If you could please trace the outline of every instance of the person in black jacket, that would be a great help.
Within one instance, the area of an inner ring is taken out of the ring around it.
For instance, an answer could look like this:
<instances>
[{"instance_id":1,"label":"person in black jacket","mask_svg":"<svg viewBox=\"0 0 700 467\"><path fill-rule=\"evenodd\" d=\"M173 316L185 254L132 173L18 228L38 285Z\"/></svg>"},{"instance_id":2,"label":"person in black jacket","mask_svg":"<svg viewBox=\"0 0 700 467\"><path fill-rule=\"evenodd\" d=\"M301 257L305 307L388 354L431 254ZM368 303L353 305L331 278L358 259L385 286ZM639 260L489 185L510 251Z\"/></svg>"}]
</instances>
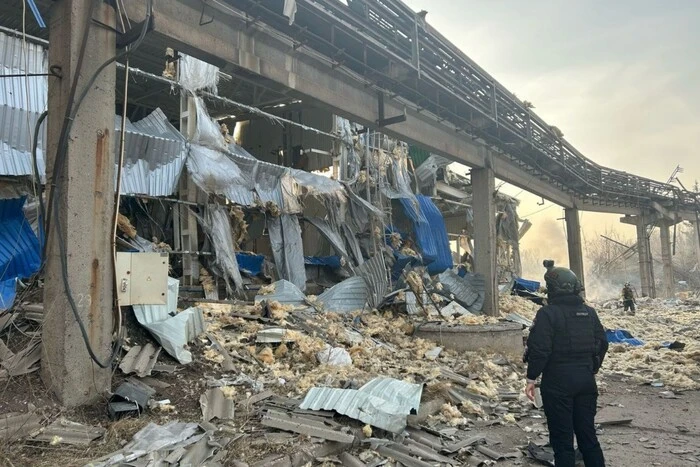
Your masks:
<instances>
[{"instance_id":1,"label":"person in black jacket","mask_svg":"<svg viewBox=\"0 0 700 467\"><path fill-rule=\"evenodd\" d=\"M597 438L594 421L598 394L595 376L602 364L608 347L605 331L594 309L586 305L580 295L582 286L575 274L568 269L554 266L554 261L548 260L543 263L547 270L545 278L549 303L538 311L529 334L525 358L527 362L527 377L526 396L533 401L535 396L535 381L542 374L541 394L549 431L550 443L554 451L556 467L575 467L574 433L586 467L601 467L605 465L603 453Z\"/></svg>"}]
</instances>

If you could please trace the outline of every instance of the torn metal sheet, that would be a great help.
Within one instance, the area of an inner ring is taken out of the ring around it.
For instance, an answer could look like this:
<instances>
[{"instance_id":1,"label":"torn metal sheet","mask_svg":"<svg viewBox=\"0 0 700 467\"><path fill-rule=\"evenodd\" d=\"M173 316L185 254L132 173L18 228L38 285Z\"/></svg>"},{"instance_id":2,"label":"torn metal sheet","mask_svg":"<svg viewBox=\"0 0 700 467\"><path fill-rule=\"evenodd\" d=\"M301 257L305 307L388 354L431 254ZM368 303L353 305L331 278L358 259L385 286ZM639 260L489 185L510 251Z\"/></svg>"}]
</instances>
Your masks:
<instances>
[{"instance_id":1,"label":"torn metal sheet","mask_svg":"<svg viewBox=\"0 0 700 467\"><path fill-rule=\"evenodd\" d=\"M322 305L324 310L328 312L348 313L363 310L366 306L369 293L369 289L365 280L363 277L356 276L345 280L335 285L318 296L318 300Z\"/></svg>"},{"instance_id":2,"label":"torn metal sheet","mask_svg":"<svg viewBox=\"0 0 700 467\"><path fill-rule=\"evenodd\" d=\"M442 448L442 452L449 453L455 453L465 448L484 442L486 438L483 434L477 434L460 441L447 445Z\"/></svg>"},{"instance_id":3,"label":"torn metal sheet","mask_svg":"<svg viewBox=\"0 0 700 467\"><path fill-rule=\"evenodd\" d=\"M432 153L425 161L415 168L415 174L419 181L420 187L431 187L435 185L436 179L436 175L438 170L445 167L451 163L451 161L441 156Z\"/></svg>"},{"instance_id":4,"label":"torn metal sheet","mask_svg":"<svg viewBox=\"0 0 700 467\"><path fill-rule=\"evenodd\" d=\"M11 413L0 415L0 439L8 441L21 439L37 431L41 428L41 417L32 412L27 413Z\"/></svg>"},{"instance_id":5,"label":"torn metal sheet","mask_svg":"<svg viewBox=\"0 0 700 467\"><path fill-rule=\"evenodd\" d=\"M269 217L267 221L268 232L273 252L273 256L279 277L289 281L296 286L302 291L306 289L306 273L304 264L303 245L298 217L286 214L276 217Z\"/></svg>"},{"instance_id":6,"label":"torn metal sheet","mask_svg":"<svg viewBox=\"0 0 700 467\"><path fill-rule=\"evenodd\" d=\"M383 456L388 457L400 462L407 467L433 467L432 463L425 462L413 457L406 452L395 449L401 446L394 443L391 446L381 445L376 448L376 451Z\"/></svg>"},{"instance_id":7,"label":"torn metal sheet","mask_svg":"<svg viewBox=\"0 0 700 467\"><path fill-rule=\"evenodd\" d=\"M150 331L166 352L183 364L191 363L192 359L191 353L185 348L188 343L206 330L206 325L201 309L195 307L189 308L169 318L160 321L150 322L147 319L158 316L147 316L144 309L138 306L133 306L134 313L140 324ZM168 309L166 304L160 311L162 312ZM155 306L150 306L150 309L155 309Z\"/></svg>"},{"instance_id":8,"label":"torn metal sheet","mask_svg":"<svg viewBox=\"0 0 700 467\"><path fill-rule=\"evenodd\" d=\"M297 286L286 280L280 280L271 284L273 291L268 294L256 295L254 301L258 303L264 300L269 302L276 301L284 305L290 305L299 306L305 304L306 297Z\"/></svg>"},{"instance_id":9,"label":"torn metal sheet","mask_svg":"<svg viewBox=\"0 0 700 467\"><path fill-rule=\"evenodd\" d=\"M120 369L126 374L136 373L140 377L149 376L151 373L156 363L161 350L161 346L156 348L153 344L149 343L142 347L138 345L131 348L127 354L123 358L119 366Z\"/></svg>"},{"instance_id":10,"label":"torn metal sheet","mask_svg":"<svg viewBox=\"0 0 700 467\"><path fill-rule=\"evenodd\" d=\"M466 309L457 302L451 302L440 310L440 314L445 318L449 318L456 315L463 316L473 316L473 314Z\"/></svg>"},{"instance_id":11,"label":"torn metal sheet","mask_svg":"<svg viewBox=\"0 0 700 467\"><path fill-rule=\"evenodd\" d=\"M122 194L146 194L152 196L168 196L175 193L187 156L187 151L184 137L168 120L162 110L158 108L142 119L133 123L127 119L125 123L124 152L124 163L122 169L120 190ZM117 115L115 119L115 155L118 155L121 133L121 117Z\"/></svg>"},{"instance_id":12,"label":"torn metal sheet","mask_svg":"<svg viewBox=\"0 0 700 467\"><path fill-rule=\"evenodd\" d=\"M161 451L173 450L177 447L192 444L198 441L202 437L195 434L199 431L199 425L195 423L172 422L164 426L151 423L135 434L132 440L120 450L90 464L93 467L103 467L128 464L150 453Z\"/></svg>"},{"instance_id":13,"label":"torn metal sheet","mask_svg":"<svg viewBox=\"0 0 700 467\"><path fill-rule=\"evenodd\" d=\"M135 410L138 415L149 407L150 400L157 391L144 383L133 378L130 378L122 383L114 392L110 400L109 406L111 418L117 418L120 413L125 412L131 412ZM133 407L134 403L138 407Z\"/></svg>"},{"instance_id":14,"label":"torn metal sheet","mask_svg":"<svg viewBox=\"0 0 700 467\"><path fill-rule=\"evenodd\" d=\"M207 390L200 398L200 404L202 411L204 421L209 421L215 418L221 420L232 420L234 417L234 407L235 403L233 398L226 397L226 394L222 388L223 387L215 387ZM233 388L229 388L231 391Z\"/></svg>"},{"instance_id":15,"label":"torn metal sheet","mask_svg":"<svg viewBox=\"0 0 700 467\"><path fill-rule=\"evenodd\" d=\"M42 430L40 434L33 438L36 441L41 441L53 444L88 445L94 440L103 436L106 431L105 428L85 425L67 420L63 418L59 418Z\"/></svg>"},{"instance_id":16,"label":"torn metal sheet","mask_svg":"<svg viewBox=\"0 0 700 467\"><path fill-rule=\"evenodd\" d=\"M506 320L524 325L524 326L528 327L532 326L532 321L525 318L516 313L509 313L505 318Z\"/></svg>"},{"instance_id":17,"label":"torn metal sheet","mask_svg":"<svg viewBox=\"0 0 700 467\"><path fill-rule=\"evenodd\" d=\"M215 66L180 52L179 57L178 83L187 90L193 92L204 90L217 95L217 86L219 79L219 68Z\"/></svg>"},{"instance_id":18,"label":"torn metal sheet","mask_svg":"<svg viewBox=\"0 0 700 467\"><path fill-rule=\"evenodd\" d=\"M217 465L223 465L217 463L215 454L223 449L228 443L230 438L224 439L220 441L214 439L211 434L206 434L197 442L184 449L184 454L179 460L179 466L183 467L192 466L203 466L214 467ZM170 463L175 465L175 462Z\"/></svg>"},{"instance_id":19,"label":"torn metal sheet","mask_svg":"<svg viewBox=\"0 0 700 467\"><path fill-rule=\"evenodd\" d=\"M406 417L412 412L417 411L422 393L422 385L411 384L389 378L376 378L358 390L348 389L322 388L317 387L310 389L299 408L307 410L331 410L379 428L395 433L400 433L406 426Z\"/></svg>"},{"instance_id":20,"label":"torn metal sheet","mask_svg":"<svg viewBox=\"0 0 700 467\"><path fill-rule=\"evenodd\" d=\"M332 227L330 223L324 219L316 217L303 218L306 221L312 225L327 239L338 255L342 258L348 259L348 254L343 239L338 231Z\"/></svg>"},{"instance_id":21,"label":"torn metal sheet","mask_svg":"<svg viewBox=\"0 0 700 467\"><path fill-rule=\"evenodd\" d=\"M317 420L309 417L296 415L288 413L269 410L265 414L262 420L262 424L266 426L318 438L344 443L352 443L355 438L353 434L342 432L331 426L327 425L325 421L321 419Z\"/></svg>"},{"instance_id":22,"label":"torn metal sheet","mask_svg":"<svg viewBox=\"0 0 700 467\"><path fill-rule=\"evenodd\" d=\"M452 270L447 270L437 276L439 281L444 287L439 293L447 297L454 296L454 299L469 311L473 313L482 311L485 293L485 282L483 277L479 274L469 274L463 278L458 275Z\"/></svg>"},{"instance_id":23,"label":"torn metal sheet","mask_svg":"<svg viewBox=\"0 0 700 467\"><path fill-rule=\"evenodd\" d=\"M350 226L346 223L342 223L342 231L347 245L349 250L352 254L355 260L355 264L360 265L364 263L364 260L359 242L356 234L352 230Z\"/></svg>"},{"instance_id":24,"label":"torn metal sheet","mask_svg":"<svg viewBox=\"0 0 700 467\"><path fill-rule=\"evenodd\" d=\"M27 374L39 369L37 365L41 358L41 340L37 338L33 338L24 349L5 359L0 362L0 378L4 376L17 376Z\"/></svg>"},{"instance_id":25,"label":"torn metal sheet","mask_svg":"<svg viewBox=\"0 0 700 467\"><path fill-rule=\"evenodd\" d=\"M203 218L197 217L212 243L215 251L215 265L221 271L222 275L225 280L228 293L232 294L236 291L242 290L243 282L236 256L235 246L233 240L233 234L228 212L225 206L217 204L207 204Z\"/></svg>"},{"instance_id":26,"label":"torn metal sheet","mask_svg":"<svg viewBox=\"0 0 700 467\"><path fill-rule=\"evenodd\" d=\"M270 328L261 330L256 333L256 343L262 344L263 343L280 343L284 341L284 338L287 332L286 328Z\"/></svg>"},{"instance_id":27,"label":"torn metal sheet","mask_svg":"<svg viewBox=\"0 0 700 467\"><path fill-rule=\"evenodd\" d=\"M364 278L369 289L368 300L368 304L373 308L378 308L383 301L389 287L387 274L387 270L383 254L379 253L361 265L356 270L356 274Z\"/></svg>"}]
</instances>

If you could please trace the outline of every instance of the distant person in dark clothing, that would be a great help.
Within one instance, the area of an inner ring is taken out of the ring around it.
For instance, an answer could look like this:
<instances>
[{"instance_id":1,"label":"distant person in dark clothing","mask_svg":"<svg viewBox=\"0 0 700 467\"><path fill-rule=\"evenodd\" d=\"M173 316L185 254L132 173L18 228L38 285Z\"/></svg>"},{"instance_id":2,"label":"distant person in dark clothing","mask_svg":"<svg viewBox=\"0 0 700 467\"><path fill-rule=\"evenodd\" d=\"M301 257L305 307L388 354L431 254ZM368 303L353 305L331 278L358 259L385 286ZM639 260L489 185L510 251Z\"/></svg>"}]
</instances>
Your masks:
<instances>
[{"instance_id":1,"label":"distant person in dark clothing","mask_svg":"<svg viewBox=\"0 0 700 467\"><path fill-rule=\"evenodd\" d=\"M535 381L542 374L541 394L548 425L551 446L554 450L556 467L575 467L574 433L586 467L601 467L605 465L603 453L597 438L594 423L598 393L595 376L601 366L608 348L605 331L594 309L586 305L580 295L582 288L581 283L573 272L565 268L554 267L552 260L543 262L548 271L545 275L549 303L538 311L528 338L525 359L528 365L526 395L532 401L535 397Z\"/></svg>"},{"instance_id":2,"label":"distant person in dark clothing","mask_svg":"<svg viewBox=\"0 0 700 467\"><path fill-rule=\"evenodd\" d=\"M633 290L630 283L626 282L622 290L623 303L625 312L631 309L631 314L635 314L636 307L636 303Z\"/></svg>"}]
</instances>

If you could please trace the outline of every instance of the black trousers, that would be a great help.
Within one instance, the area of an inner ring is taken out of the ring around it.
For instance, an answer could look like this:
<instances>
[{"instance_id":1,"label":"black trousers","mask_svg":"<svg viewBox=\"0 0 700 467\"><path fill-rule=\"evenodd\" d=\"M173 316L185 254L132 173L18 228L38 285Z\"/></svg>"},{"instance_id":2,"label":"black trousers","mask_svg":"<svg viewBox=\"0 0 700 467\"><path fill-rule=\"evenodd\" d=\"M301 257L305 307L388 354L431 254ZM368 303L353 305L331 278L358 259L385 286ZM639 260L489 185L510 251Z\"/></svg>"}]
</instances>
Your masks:
<instances>
[{"instance_id":1,"label":"black trousers","mask_svg":"<svg viewBox=\"0 0 700 467\"><path fill-rule=\"evenodd\" d=\"M634 300L629 299L625 299L623 302L624 307L624 311L626 311L630 310L634 312L636 307L635 308L635 304Z\"/></svg>"},{"instance_id":2,"label":"black trousers","mask_svg":"<svg viewBox=\"0 0 700 467\"><path fill-rule=\"evenodd\" d=\"M541 393L549 431L550 443L554 451L556 467L575 467L574 433L586 467L605 467L605 462L601 447L597 438L594 423L598 393L594 375L590 365L559 365L553 368L548 368L543 375L541 389Z\"/></svg>"}]
</instances>

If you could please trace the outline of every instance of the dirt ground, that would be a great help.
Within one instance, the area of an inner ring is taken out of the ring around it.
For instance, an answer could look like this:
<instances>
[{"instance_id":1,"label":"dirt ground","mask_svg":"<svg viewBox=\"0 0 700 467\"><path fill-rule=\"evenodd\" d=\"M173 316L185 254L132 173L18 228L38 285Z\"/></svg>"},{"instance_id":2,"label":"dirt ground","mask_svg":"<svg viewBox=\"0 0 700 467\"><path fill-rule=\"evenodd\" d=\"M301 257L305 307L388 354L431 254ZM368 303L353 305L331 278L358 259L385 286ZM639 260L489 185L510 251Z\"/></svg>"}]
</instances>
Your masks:
<instances>
[{"instance_id":1,"label":"dirt ground","mask_svg":"<svg viewBox=\"0 0 700 467\"><path fill-rule=\"evenodd\" d=\"M609 381L599 399L599 414L609 418L633 418L632 424L625 426L608 426L599 431L599 439L602 444L608 467L627 467L650 466L679 467L700 465L700 418L697 413L700 406L700 392L693 391L677 395L679 399L664 399L658 394L666 389L648 387L626 382ZM534 441L547 439L526 433L519 426L497 426L485 431L488 437L503 442L501 451L527 444L529 436ZM528 458L498 462L497 466L535 466L540 464ZM542 423L540 419L522 419L519 425L526 426L530 423Z\"/></svg>"}]
</instances>

